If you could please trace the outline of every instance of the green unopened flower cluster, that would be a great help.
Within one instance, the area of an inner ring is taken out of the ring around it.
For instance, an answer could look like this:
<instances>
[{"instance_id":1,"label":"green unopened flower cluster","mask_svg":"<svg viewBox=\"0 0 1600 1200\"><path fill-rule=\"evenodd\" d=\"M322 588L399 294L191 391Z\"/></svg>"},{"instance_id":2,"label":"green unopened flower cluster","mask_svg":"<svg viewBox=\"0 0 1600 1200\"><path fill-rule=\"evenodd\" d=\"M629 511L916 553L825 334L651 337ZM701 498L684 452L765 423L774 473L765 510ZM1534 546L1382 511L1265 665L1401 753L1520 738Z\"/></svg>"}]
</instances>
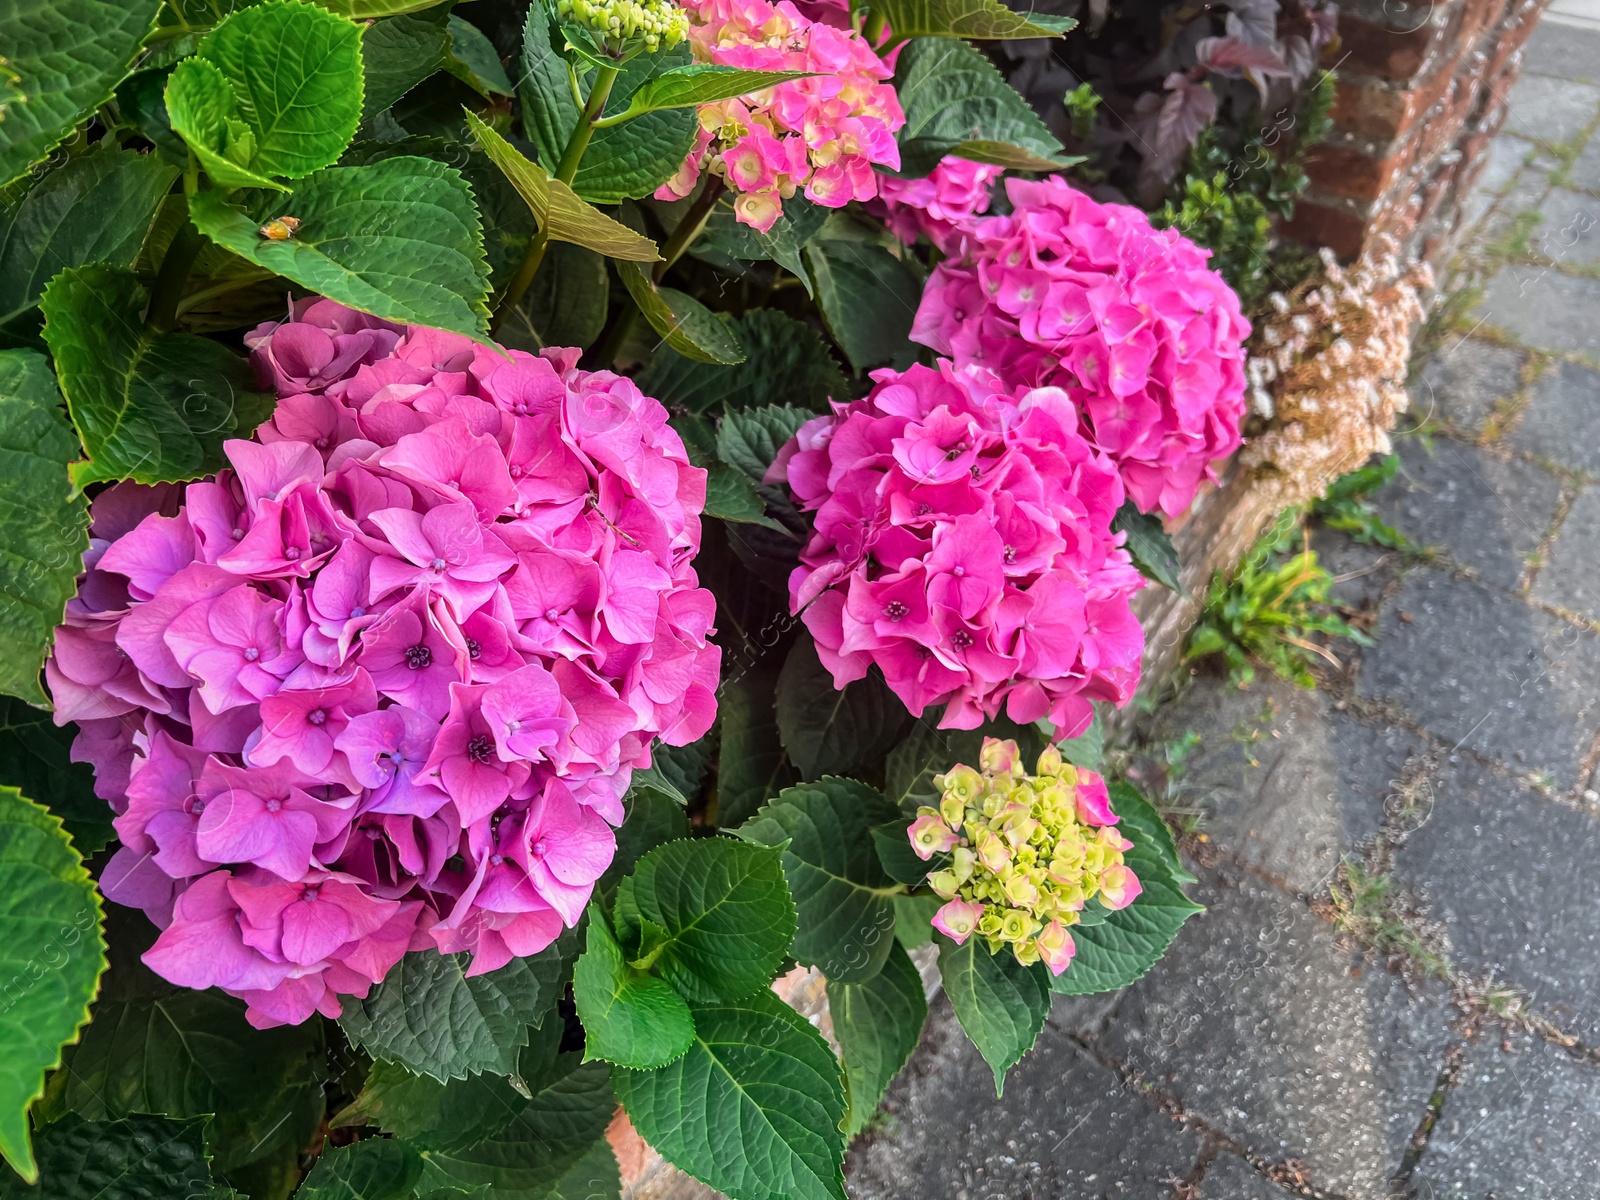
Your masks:
<instances>
[{"instance_id":1,"label":"green unopened flower cluster","mask_svg":"<svg viewBox=\"0 0 1600 1200\"><path fill-rule=\"evenodd\" d=\"M951 864L928 875L928 886L947 903L931 919L934 926L959 944L976 931L994 954L1007 945L1022 965L1043 961L1055 975L1070 965L1076 947L1068 928L1078 922L1088 900L1112 910L1126 907L1140 893L1141 885L1122 857L1133 845L1118 833L1105 781L1099 774L1065 763L1057 747L1048 747L1040 756L1033 776L1022 767L1016 742L990 739L984 741L978 770L960 764L933 781L942 794L939 808L921 807L908 832L914 850L923 860L948 852Z\"/></svg>"},{"instance_id":2,"label":"green unopened flower cluster","mask_svg":"<svg viewBox=\"0 0 1600 1200\"><path fill-rule=\"evenodd\" d=\"M555 6L559 18L585 26L608 50L619 53L639 39L648 52L672 48L688 36L687 16L668 0L558 0Z\"/></svg>"}]
</instances>

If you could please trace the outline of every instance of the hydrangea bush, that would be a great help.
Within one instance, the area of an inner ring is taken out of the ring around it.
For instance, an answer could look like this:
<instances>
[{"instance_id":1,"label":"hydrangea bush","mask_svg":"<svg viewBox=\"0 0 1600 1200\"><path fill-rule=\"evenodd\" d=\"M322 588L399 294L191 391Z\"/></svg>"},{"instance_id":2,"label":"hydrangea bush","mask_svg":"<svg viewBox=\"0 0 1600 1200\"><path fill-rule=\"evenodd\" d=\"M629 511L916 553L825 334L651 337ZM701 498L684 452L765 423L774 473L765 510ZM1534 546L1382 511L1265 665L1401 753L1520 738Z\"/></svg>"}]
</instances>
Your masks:
<instances>
[{"instance_id":1,"label":"hydrangea bush","mask_svg":"<svg viewBox=\"0 0 1600 1200\"><path fill-rule=\"evenodd\" d=\"M0 1149L5 1195L75 1196L80 1178L116 1177L137 1195L497 1200L622 1194L608 1132L631 1127L668 1160L735 1200L844 1200L843 1154L919 1041L932 969L999 1086L1041 1031L1052 996L1118 989L1150 969L1195 910L1168 826L1105 762L1100 714L1135 694L1145 644L1132 598L1167 575L1163 527L1239 440L1246 322L1199 247L1067 182L1074 160L972 41L1061 38L1071 21L1018 15L996 1L482 0L270 0L216 7L169 0L20 0L0 16L0 450L0 890ZM812 970L827 980L833 1042L786 1005L783 979Z\"/></svg>"}]
</instances>

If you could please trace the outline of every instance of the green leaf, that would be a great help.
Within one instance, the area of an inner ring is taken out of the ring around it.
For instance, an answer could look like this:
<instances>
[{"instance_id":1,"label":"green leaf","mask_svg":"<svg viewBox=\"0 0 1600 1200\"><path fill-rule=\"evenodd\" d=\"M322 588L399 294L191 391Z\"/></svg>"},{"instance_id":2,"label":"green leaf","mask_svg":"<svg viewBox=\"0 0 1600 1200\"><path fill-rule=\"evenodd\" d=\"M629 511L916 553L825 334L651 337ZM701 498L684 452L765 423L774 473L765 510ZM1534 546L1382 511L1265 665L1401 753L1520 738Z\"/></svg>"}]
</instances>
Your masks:
<instances>
[{"instance_id":1,"label":"green leaf","mask_svg":"<svg viewBox=\"0 0 1600 1200\"><path fill-rule=\"evenodd\" d=\"M697 300L675 289L658 287L637 263L618 260L616 267L619 277L651 327L661 336L667 346L684 356L703 363L734 364L744 361L745 353L731 326Z\"/></svg>"},{"instance_id":2,"label":"green leaf","mask_svg":"<svg viewBox=\"0 0 1600 1200\"><path fill-rule=\"evenodd\" d=\"M1048 971L1040 962L1024 968L1007 946L992 955L982 937L974 933L959 947L943 935L938 936L941 979L962 1027L994 1073L997 1097L1002 1093L1005 1074L1033 1045L1050 1011L1050 991L1046 983Z\"/></svg>"},{"instance_id":3,"label":"green leaf","mask_svg":"<svg viewBox=\"0 0 1600 1200\"><path fill-rule=\"evenodd\" d=\"M80 855L91 856L115 839L110 805L94 793L95 774L88 764L70 761L70 753L76 726L57 727L49 714L8 696L0 696L0 784L17 787L24 795L44 797L46 806L63 821ZM4 371L5 354L0 354L0 374Z\"/></svg>"},{"instance_id":4,"label":"green leaf","mask_svg":"<svg viewBox=\"0 0 1600 1200\"><path fill-rule=\"evenodd\" d=\"M0 1044L6 1048L0 1059L0 1156L30 1183L39 1177L29 1142L28 1106L43 1092L45 1072L58 1065L63 1044L73 1041L84 1024L106 962L99 894L59 819L12 787L0 787L0 981Z\"/></svg>"},{"instance_id":5,"label":"green leaf","mask_svg":"<svg viewBox=\"0 0 1600 1200\"><path fill-rule=\"evenodd\" d=\"M325 1150L296 1193L297 1200L407 1200L420 1178L423 1165L417 1151L401 1140L374 1138Z\"/></svg>"},{"instance_id":6,"label":"green leaf","mask_svg":"<svg viewBox=\"0 0 1600 1200\"><path fill-rule=\"evenodd\" d=\"M845 1098L838 1065L821 1034L764 988L737 1003L693 1005L696 1038L688 1053L670 1065L653 1071L616 1070L615 1089L631 1121L647 1142L678 1167L735 1200L844 1200L840 1125L845 1115Z\"/></svg>"},{"instance_id":7,"label":"green leaf","mask_svg":"<svg viewBox=\"0 0 1600 1200\"><path fill-rule=\"evenodd\" d=\"M896 920L896 940L908 951L929 944L933 939L932 917L945 902L933 893L895 896Z\"/></svg>"},{"instance_id":8,"label":"green leaf","mask_svg":"<svg viewBox=\"0 0 1600 1200\"><path fill-rule=\"evenodd\" d=\"M897 40L930 36L951 39L1017 39L1061 36L1077 24L1072 19L1039 14L1024 15L1007 7L998 0L875 0L873 13L885 17Z\"/></svg>"},{"instance_id":9,"label":"green leaf","mask_svg":"<svg viewBox=\"0 0 1600 1200\"><path fill-rule=\"evenodd\" d=\"M795 936L796 916L777 851L721 837L676 841L658 847L644 856L619 888L615 911L618 938L626 954L647 956L657 972L691 1000L735 1000L766 988Z\"/></svg>"},{"instance_id":10,"label":"green leaf","mask_svg":"<svg viewBox=\"0 0 1600 1200\"><path fill-rule=\"evenodd\" d=\"M513 146L469 110L464 110L467 126L495 166L503 172L528 205L550 239L582 245L606 256L638 262L657 262L661 258L653 242L590 205L558 179L551 178L542 167L523 156Z\"/></svg>"},{"instance_id":11,"label":"green leaf","mask_svg":"<svg viewBox=\"0 0 1600 1200\"><path fill-rule=\"evenodd\" d=\"M896 66L895 86L907 119L897 136L901 149L901 173L914 177L925 176L945 154L1020 170L1043 171L1056 170L1082 160L1064 157L1061 145L1032 108L1003 77L984 54L964 42L945 37L914 39L901 50Z\"/></svg>"},{"instance_id":12,"label":"green leaf","mask_svg":"<svg viewBox=\"0 0 1600 1200\"><path fill-rule=\"evenodd\" d=\"M1109 785L1109 796L1113 810L1119 818L1119 828L1129 839L1136 841L1136 851L1142 856L1155 856L1167 873L1180 883L1195 883L1197 878L1183 868L1170 827L1144 795L1125 780L1117 780Z\"/></svg>"},{"instance_id":13,"label":"green leaf","mask_svg":"<svg viewBox=\"0 0 1600 1200\"><path fill-rule=\"evenodd\" d=\"M553 168L559 161L566 144L581 115L581 104L574 95L566 61L555 49L552 38L550 16L545 3L531 4L525 23L522 56L522 74L519 81L519 97L525 133L533 142L541 163Z\"/></svg>"},{"instance_id":14,"label":"green leaf","mask_svg":"<svg viewBox=\"0 0 1600 1200\"><path fill-rule=\"evenodd\" d=\"M610 280L603 256L571 243L555 242L548 248L545 260L521 303L511 312L496 334L498 341L511 347L535 351L550 346L590 347L603 333L609 309Z\"/></svg>"},{"instance_id":15,"label":"green leaf","mask_svg":"<svg viewBox=\"0 0 1600 1200\"><path fill-rule=\"evenodd\" d=\"M941 793L932 785L933 777L948 771L957 764L976 765L985 736L1017 741L1025 763L1034 761L1047 743L1044 736L1035 726L1021 726L1005 718L996 719L977 730L938 729L936 714L929 713L919 720L906 737L889 752L885 762L885 795L908 815L920 806L938 807Z\"/></svg>"},{"instance_id":16,"label":"green leaf","mask_svg":"<svg viewBox=\"0 0 1600 1200\"><path fill-rule=\"evenodd\" d=\"M574 191L591 203L619 203L626 199L647 197L683 166L699 129L693 108L675 108L648 112L619 125L595 129L573 182ZM624 67L609 97L602 116L611 117L627 109L634 95L652 79L689 63L688 45L682 44L673 50L639 55Z\"/></svg>"},{"instance_id":17,"label":"green leaf","mask_svg":"<svg viewBox=\"0 0 1600 1200\"><path fill-rule=\"evenodd\" d=\"M492 43L477 27L452 12L449 16L450 53L445 65L450 72L484 97L511 96L515 90Z\"/></svg>"},{"instance_id":18,"label":"green leaf","mask_svg":"<svg viewBox=\"0 0 1600 1200\"><path fill-rule=\"evenodd\" d=\"M1104 730L1100 715L1096 710L1088 728L1077 737L1056 743L1066 762L1097 772L1104 771Z\"/></svg>"},{"instance_id":19,"label":"green leaf","mask_svg":"<svg viewBox=\"0 0 1600 1200\"><path fill-rule=\"evenodd\" d=\"M897 816L894 820L872 826L871 835L875 851L884 870L891 879L908 886L921 886L930 872L944 868L949 862L949 855L935 854L926 861L917 856L907 835L914 818L907 816Z\"/></svg>"},{"instance_id":20,"label":"green leaf","mask_svg":"<svg viewBox=\"0 0 1600 1200\"><path fill-rule=\"evenodd\" d=\"M735 410L727 413L719 424L717 436L718 454L722 461L744 472L753 483L760 484L782 446L790 440L805 422L817 416L816 412L788 405L769 405L764 407Z\"/></svg>"},{"instance_id":21,"label":"green leaf","mask_svg":"<svg viewBox=\"0 0 1600 1200\"><path fill-rule=\"evenodd\" d=\"M922 281L914 267L877 243L818 239L805 246L804 258L815 284L815 296L831 334L857 372L888 364L904 366L915 360L916 348L910 341L911 323L921 299Z\"/></svg>"},{"instance_id":22,"label":"green leaf","mask_svg":"<svg viewBox=\"0 0 1600 1200\"><path fill-rule=\"evenodd\" d=\"M526 1100L505 1077L494 1074L478 1074L442 1083L425 1075L414 1074L397 1063L381 1060L374 1062L358 1096L331 1122L334 1127L374 1125L415 1145L419 1150L460 1151L502 1131L525 1108Z\"/></svg>"},{"instance_id":23,"label":"green leaf","mask_svg":"<svg viewBox=\"0 0 1600 1200\"><path fill-rule=\"evenodd\" d=\"M760 525L782 532L787 532L782 524L767 515L765 504L750 480L736 468L722 463L712 463L708 469L708 473L704 511L705 515L739 523Z\"/></svg>"},{"instance_id":24,"label":"green leaf","mask_svg":"<svg viewBox=\"0 0 1600 1200\"><path fill-rule=\"evenodd\" d=\"M651 766L646 768L635 768L631 777L630 786L656 790L668 796L681 807L687 805L688 797L679 785L663 767L659 761L653 761Z\"/></svg>"},{"instance_id":25,"label":"green leaf","mask_svg":"<svg viewBox=\"0 0 1600 1200\"><path fill-rule=\"evenodd\" d=\"M0 351L0 517L0 690L41 706L48 702L38 677L69 600L76 594L76 581L88 543L86 501L74 496L67 468L79 449L62 414L55 380L43 356L28 350ZM25 780L8 768L5 781L21 785Z\"/></svg>"},{"instance_id":26,"label":"green leaf","mask_svg":"<svg viewBox=\"0 0 1600 1200\"><path fill-rule=\"evenodd\" d=\"M722 737L718 779L718 823L725 828L735 828L786 787L798 781L798 775L788 758L779 734L773 702L779 668L774 655L769 654L740 671L726 663L719 697Z\"/></svg>"},{"instance_id":27,"label":"green leaf","mask_svg":"<svg viewBox=\"0 0 1600 1200\"><path fill-rule=\"evenodd\" d=\"M123 151L103 142L93 150L70 159L0 209L0 327L34 308L50 279L61 270L104 261L118 267L131 266L150 227L157 205L180 172L156 156Z\"/></svg>"},{"instance_id":28,"label":"green leaf","mask_svg":"<svg viewBox=\"0 0 1600 1200\"><path fill-rule=\"evenodd\" d=\"M612 862L597 889L606 895L612 895L622 879L632 872L639 859L659 845L690 836L690 825L681 805L667 793L654 787L640 785L636 779L625 798L625 820L616 833L617 847Z\"/></svg>"},{"instance_id":29,"label":"green leaf","mask_svg":"<svg viewBox=\"0 0 1600 1200\"><path fill-rule=\"evenodd\" d=\"M314 292L385 319L440 328L480 338L486 333L487 272L480 223L470 188L458 171L432 160L406 156L360 166L327 168L303 180L289 197L260 201L249 214L227 203L218 192L199 192L190 199L191 217L200 231L235 253ZM287 211L302 222L294 238L279 241L261 237L259 226Z\"/></svg>"},{"instance_id":30,"label":"green leaf","mask_svg":"<svg viewBox=\"0 0 1600 1200\"><path fill-rule=\"evenodd\" d=\"M769 230L763 233L737 220L730 199L725 195L717 204L702 233L691 248L691 253L703 250L741 260L770 260L799 278L810 294L814 293L814 285L801 253L805 245L823 228L832 210L809 202L798 194L785 201L783 213ZM753 315L770 310L753 310Z\"/></svg>"},{"instance_id":31,"label":"green leaf","mask_svg":"<svg viewBox=\"0 0 1600 1200\"><path fill-rule=\"evenodd\" d=\"M58 379L87 458L69 466L72 482L79 490L93 483L131 478L145 484L193 479L215 471L223 464L222 444L231 437L248 434L270 414L272 401L253 392L254 376L244 360L216 342L186 333L156 333L141 323L146 295L131 272L100 263L64 271L53 279L40 302L46 319L44 335L54 357Z\"/></svg>"},{"instance_id":32,"label":"green leaf","mask_svg":"<svg viewBox=\"0 0 1600 1200\"><path fill-rule=\"evenodd\" d=\"M528 1043L528 1026L538 1024L559 997L569 976L577 935L569 929L554 945L534 956L513 959L498 970L468 978L469 955L444 955L429 951L408 953L365 1000L346 1002L340 1022L351 1039L375 1057L386 1058L441 1081L487 1070L506 1075L514 1071L519 1049Z\"/></svg>"},{"instance_id":33,"label":"green leaf","mask_svg":"<svg viewBox=\"0 0 1600 1200\"><path fill-rule=\"evenodd\" d=\"M594 1141L589 1148L563 1175L546 1200L621 1200L621 1182L618 1162L608 1140L603 1137Z\"/></svg>"},{"instance_id":34,"label":"green leaf","mask_svg":"<svg viewBox=\"0 0 1600 1200\"><path fill-rule=\"evenodd\" d=\"M575 966L573 989L578 1016L585 1029L585 1059L602 1059L621 1066L649 1069L665 1065L685 1052L694 1038L694 1026L686 1002L667 982L628 965L603 912L593 906L588 917L586 950Z\"/></svg>"},{"instance_id":35,"label":"green leaf","mask_svg":"<svg viewBox=\"0 0 1600 1200\"><path fill-rule=\"evenodd\" d=\"M669 789L682 798L685 805L698 794L707 769L709 758L715 753L716 735L713 730L696 741L682 746L672 746L658 741L651 746L652 765L648 770L651 785Z\"/></svg>"},{"instance_id":36,"label":"green leaf","mask_svg":"<svg viewBox=\"0 0 1600 1200\"><path fill-rule=\"evenodd\" d=\"M315 0L319 6L329 11L358 21L409 13L431 8L439 4L441 0Z\"/></svg>"},{"instance_id":37,"label":"green leaf","mask_svg":"<svg viewBox=\"0 0 1600 1200\"><path fill-rule=\"evenodd\" d=\"M878 760L903 737L914 720L876 672L836 690L832 676L819 660L813 639L802 635L790 651L778 679L775 705L776 719L785 749L806 780L826 774L843 774Z\"/></svg>"},{"instance_id":38,"label":"green leaf","mask_svg":"<svg viewBox=\"0 0 1600 1200\"><path fill-rule=\"evenodd\" d=\"M633 94L621 119L628 120L650 111L690 107L746 95L793 80L808 77L813 73L800 71L762 71L700 63L696 63L663 72L650 79Z\"/></svg>"},{"instance_id":39,"label":"green leaf","mask_svg":"<svg viewBox=\"0 0 1600 1200\"><path fill-rule=\"evenodd\" d=\"M1113 533L1123 532L1127 533L1126 546L1136 567L1148 578L1174 591L1185 594L1179 578L1180 562L1172 541L1159 515L1141 513L1131 499L1125 502L1114 516L1111 527Z\"/></svg>"},{"instance_id":40,"label":"green leaf","mask_svg":"<svg viewBox=\"0 0 1600 1200\"><path fill-rule=\"evenodd\" d=\"M40 1174L37 1186L18 1188L11 1182L4 1188L7 1200L175 1200L215 1196L205 1153L205 1119L173 1120L160 1116L138 1115L111 1122L88 1122L74 1117L45 1127L37 1134Z\"/></svg>"},{"instance_id":41,"label":"green leaf","mask_svg":"<svg viewBox=\"0 0 1600 1200\"><path fill-rule=\"evenodd\" d=\"M817 967L828 979L848 983L862 982L879 973L893 943L893 894L902 890L882 867L870 832L873 825L895 818L896 810L874 789L859 781L832 776L786 789L739 829L739 837L778 849L797 912L798 927L790 953L801 964Z\"/></svg>"},{"instance_id":42,"label":"green leaf","mask_svg":"<svg viewBox=\"0 0 1600 1200\"><path fill-rule=\"evenodd\" d=\"M283 192L289 189L250 167L255 155L255 133L240 111L238 97L222 70L206 59L195 57L179 63L169 75L164 96L171 129L181 137L212 181L223 188L264 188Z\"/></svg>"},{"instance_id":43,"label":"green leaf","mask_svg":"<svg viewBox=\"0 0 1600 1200\"><path fill-rule=\"evenodd\" d=\"M849 1085L849 1114L845 1130L848 1137L860 1132L876 1110L891 1081L904 1066L917 1045L928 1010L922 979L903 948L894 944L878 974L862 983L845 983L829 978L826 988L834 1034L839 1043Z\"/></svg>"},{"instance_id":44,"label":"green leaf","mask_svg":"<svg viewBox=\"0 0 1600 1200\"><path fill-rule=\"evenodd\" d=\"M14 84L0 93L0 186L9 183L46 155L90 112L107 101L126 74L162 8L161 0L11 0L0 8L0 55L4 55L0 78L9 75Z\"/></svg>"},{"instance_id":45,"label":"green leaf","mask_svg":"<svg viewBox=\"0 0 1600 1200\"><path fill-rule=\"evenodd\" d=\"M829 398L847 396L845 379L824 341L807 325L778 311L757 308L732 323L746 356L738 365L728 366L693 360L663 347L637 379L642 390L668 404L697 413L725 411L768 404L780 396L787 404L823 411Z\"/></svg>"},{"instance_id":46,"label":"green leaf","mask_svg":"<svg viewBox=\"0 0 1600 1200\"><path fill-rule=\"evenodd\" d=\"M447 25L449 6L441 4L425 12L390 17L374 22L362 37L361 47L364 81L363 120L369 119L375 114L388 108L420 83L444 67L449 53L450 37Z\"/></svg>"}]
</instances>

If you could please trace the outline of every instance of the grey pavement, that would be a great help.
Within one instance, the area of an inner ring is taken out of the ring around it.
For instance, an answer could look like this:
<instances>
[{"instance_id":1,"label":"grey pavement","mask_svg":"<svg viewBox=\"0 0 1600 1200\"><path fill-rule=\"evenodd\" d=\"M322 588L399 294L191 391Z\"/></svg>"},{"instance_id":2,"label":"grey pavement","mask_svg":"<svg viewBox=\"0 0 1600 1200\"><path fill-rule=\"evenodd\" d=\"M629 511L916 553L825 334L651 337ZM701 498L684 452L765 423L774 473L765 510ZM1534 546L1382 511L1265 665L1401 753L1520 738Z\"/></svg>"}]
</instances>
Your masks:
<instances>
[{"instance_id":1,"label":"grey pavement","mask_svg":"<svg viewBox=\"0 0 1600 1200\"><path fill-rule=\"evenodd\" d=\"M1313 526L1311 543L1338 578L1334 594L1375 636L1372 648L1335 647L1342 661L1308 692L1263 675L1243 692L1203 669L1143 723L1132 767L1176 824L1205 906L1150 975L1118 995L1058 1002L1036 1048L1011 1075L1002 1101L944 1001L936 1002L923 1044L847 1162L848 1192L859 1200L1287 1200L1593 1200L1600 1195L1600 534L1600 134L1600 0L1557 0L1577 16L1536 30L1506 124L1471 204L1481 233L1468 253L1482 285L1471 314L1412 373L1414 428L1397 440L1402 472L1375 500L1383 516L1427 549L1422 555L1386 551Z\"/></svg>"}]
</instances>

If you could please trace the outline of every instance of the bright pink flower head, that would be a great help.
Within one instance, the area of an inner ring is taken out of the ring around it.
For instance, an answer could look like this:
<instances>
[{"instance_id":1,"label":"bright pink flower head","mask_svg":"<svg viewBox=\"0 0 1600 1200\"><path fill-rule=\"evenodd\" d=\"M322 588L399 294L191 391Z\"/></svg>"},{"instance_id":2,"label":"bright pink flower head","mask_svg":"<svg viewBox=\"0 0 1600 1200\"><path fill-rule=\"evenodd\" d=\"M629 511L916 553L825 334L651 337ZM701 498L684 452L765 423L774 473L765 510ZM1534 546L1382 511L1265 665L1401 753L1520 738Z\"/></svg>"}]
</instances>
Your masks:
<instances>
[{"instance_id":1,"label":"bright pink flower head","mask_svg":"<svg viewBox=\"0 0 1600 1200\"><path fill-rule=\"evenodd\" d=\"M948 155L923 179L909 179L885 176L879 179L878 193L891 231L907 245L914 244L922 235L947 256L957 251L965 223L975 216L987 212L991 203L990 186L1005 172L1003 167L976 163Z\"/></svg>"},{"instance_id":2,"label":"bright pink flower head","mask_svg":"<svg viewBox=\"0 0 1600 1200\"><path fill-rule=\"evenodd\" d=\"M1213 464L1237 450L1245 407L1244 342L1250 331L1234 293L1206 262L1209 254L1174 230L1154 230L1143 212L1128 206L1095 202L1056 175L1037 181L1007 180L1010 215L967 219L953 235L958 247L929 279L911 336L964 367L975 365L996 374L1006 387L1060 387L1068 393L1089 442L1115 462L1131 497L1142 511L1176 516L1189 506L1203 478L1214 477Z\"/></svg>"},{"instance_id":3,"label":"bright pink flower head","mask_svg":"<svg viewBox=\"0 0 1600 1200\"><path fill-rule=\"evenodd\" d=\"M341 996L364 996L407 950L472 951L476 974L542 949L579 917L612 857L632 769L649 764L652 740L680 746L703 736L714 718L720 653L709 641L716 604L693 573L706 487L661 406L623 376L576 370L577 351L501 352L439 330L401 328L314 298L248 336L262 378L279 387L281 403L256 440L227 442L228 469L183 489L117 485L94 500L87 566L47 667L58 722L81 721L73 756L92 763L123 843L104 880L111 898L145 909L165 930L146 961L175 983L230 990L261 1027L341 1012Z\"/></svg>"}]
</instances>

